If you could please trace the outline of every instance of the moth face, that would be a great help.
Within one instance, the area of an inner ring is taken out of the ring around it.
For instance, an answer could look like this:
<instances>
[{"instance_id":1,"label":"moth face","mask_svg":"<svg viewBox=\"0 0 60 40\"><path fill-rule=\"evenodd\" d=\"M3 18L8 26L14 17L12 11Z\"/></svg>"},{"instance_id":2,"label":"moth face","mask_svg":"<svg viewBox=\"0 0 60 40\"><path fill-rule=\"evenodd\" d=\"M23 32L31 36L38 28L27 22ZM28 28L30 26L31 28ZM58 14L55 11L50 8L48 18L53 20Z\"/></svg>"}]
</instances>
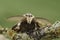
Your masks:
<instances>
[{"instance_id":1,"label":"moth face","mask_svg":"<svg viewBox=\"0 0 60 40\"><path fill-rule=\"evenodd\" d=\"M35 17L31 14L26 14L25 17L27 21L27 23L31 24L31 23L34 18Z\"/></svg>"}]
</instances>

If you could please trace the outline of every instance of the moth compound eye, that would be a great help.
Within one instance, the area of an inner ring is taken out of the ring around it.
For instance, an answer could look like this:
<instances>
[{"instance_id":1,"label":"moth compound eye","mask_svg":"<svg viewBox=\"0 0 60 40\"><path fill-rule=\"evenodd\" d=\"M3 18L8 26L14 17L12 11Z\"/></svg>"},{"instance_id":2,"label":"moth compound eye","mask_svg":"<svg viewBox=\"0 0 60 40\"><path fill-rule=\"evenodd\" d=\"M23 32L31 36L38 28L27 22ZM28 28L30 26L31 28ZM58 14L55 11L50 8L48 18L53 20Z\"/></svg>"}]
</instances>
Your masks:
<instances>
[{"instance_id":1,"label":"moth compound eye","mask_svg":"<svg viewBox=\"0 0 60 40\"><path fill-rule=\"evenodd\" d=\"M31 17L34 15L30 14L30 18Z\"/></svg>"}]
</instances>

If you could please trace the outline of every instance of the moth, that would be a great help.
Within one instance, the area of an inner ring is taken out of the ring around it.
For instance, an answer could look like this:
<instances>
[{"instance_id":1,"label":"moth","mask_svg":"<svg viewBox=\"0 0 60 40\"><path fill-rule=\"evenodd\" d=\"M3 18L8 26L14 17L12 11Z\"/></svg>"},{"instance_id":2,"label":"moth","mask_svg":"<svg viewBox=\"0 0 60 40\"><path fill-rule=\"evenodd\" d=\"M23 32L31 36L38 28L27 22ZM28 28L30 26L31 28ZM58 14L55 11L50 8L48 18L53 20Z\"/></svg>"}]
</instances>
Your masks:
<instances>
[{"instance_id":1,"label":"moth","mask_svg":"<svg viewBox=\"0 0 60 40\"><path fill-rule=\"evenodd\" d=\"M9 21L13 21L11 22L16 21L17 23L13 26L12 26L11 30L14 30L17 34L20 33L25 33L31 37L35 39L33 40L38 40L42 39L46 37L46 38L50 37L49 38L56 38L60 33L60 28L59 30L60 26L60 21L58 21L53 24L47 19L46 18L38 17L35 16L30 13L28 13L23 15L21 16L22 15L12 16L6 19ZM52 39L50 39L50 40L51 40Z\"/></svg>"}]
</instances>

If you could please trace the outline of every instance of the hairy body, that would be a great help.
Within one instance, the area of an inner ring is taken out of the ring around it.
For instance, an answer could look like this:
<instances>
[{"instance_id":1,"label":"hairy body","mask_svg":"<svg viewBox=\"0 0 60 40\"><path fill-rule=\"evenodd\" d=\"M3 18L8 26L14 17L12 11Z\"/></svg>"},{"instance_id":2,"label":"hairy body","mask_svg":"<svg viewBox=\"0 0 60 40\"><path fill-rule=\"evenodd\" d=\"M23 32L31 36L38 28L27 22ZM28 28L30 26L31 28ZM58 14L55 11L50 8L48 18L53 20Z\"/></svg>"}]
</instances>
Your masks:
<instances>
[{"instance_id":1,"label":"hairy body","mask_svg":"<svg viewBox=\"0 0 60 40\"><path fill-rule=\"evenodd\" d=\"M30 24L26 22L28 21L24 20L20 23L19 24L21 25L16 24L16 25L12 27L12 31L13 30L17 32L28 32L26 33L31 32L32 32L36 29L34 28L38 29L41 27L37 24L39 23L34 20L32 20L31 24ZM19 29L16 28L17 26L18 28Z\"/></svg>"}]
</instances>

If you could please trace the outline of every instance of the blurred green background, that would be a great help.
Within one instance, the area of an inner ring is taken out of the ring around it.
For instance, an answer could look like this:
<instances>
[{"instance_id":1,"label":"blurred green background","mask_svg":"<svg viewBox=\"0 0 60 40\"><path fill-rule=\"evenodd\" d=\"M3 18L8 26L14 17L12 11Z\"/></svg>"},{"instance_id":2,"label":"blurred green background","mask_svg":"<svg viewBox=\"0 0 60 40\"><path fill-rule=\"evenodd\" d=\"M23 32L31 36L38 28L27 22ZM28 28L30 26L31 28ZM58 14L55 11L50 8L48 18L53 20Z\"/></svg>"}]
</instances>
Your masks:
<instances>
[{"instance_id":1,"label":"blurred green background","mask_svg":"<svg viewBox=\"0 0 60 40\"><path fill-rule=\"evenodd\" d=\"M7 22L6 19L8 17L17 15L21 15L26 13L30 13L30 11L33 15L41 17L46 18L49 20L50 20L51 23L53 23L58 20L60 20L60 12L59 14L60 7L59 9L60 5L59 7L59 1L57 0L0 0L0 25L2 25L4 27L11 27L16 23L14 22Z\"/></svg>"},{"instance_id":2,"label":"blurred green background","mask_svg":"<svg viewBox=\"0 0 60 40\"><path fill-rule=\"evenodd\" d=\"M51 22L52 23L53 23L58 20L60 20L60 15L59 10L56 10L60 8L58 6L57 8L57 3L59 3L55 0L0 0L0 25L2 25L4 27L9 27L13 26L14 22L9 22L5 21L6 18L11 16L20 15L31 12L33 15L45 18L49 19Z\"/></svg>"}]
</instances>

